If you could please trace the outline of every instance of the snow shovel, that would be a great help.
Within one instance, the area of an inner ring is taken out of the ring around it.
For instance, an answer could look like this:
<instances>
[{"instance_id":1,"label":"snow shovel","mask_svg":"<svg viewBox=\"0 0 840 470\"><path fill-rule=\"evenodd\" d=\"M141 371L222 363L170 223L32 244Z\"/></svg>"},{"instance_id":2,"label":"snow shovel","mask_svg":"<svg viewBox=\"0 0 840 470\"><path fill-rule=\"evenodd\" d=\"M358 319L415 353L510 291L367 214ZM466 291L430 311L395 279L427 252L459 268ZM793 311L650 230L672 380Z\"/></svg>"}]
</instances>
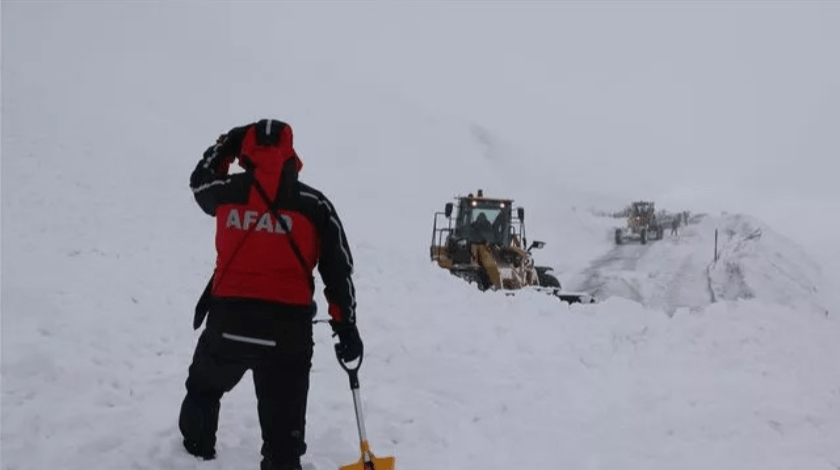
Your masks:
<instances>
[{"instance_id":1,"label":"snow shovel","mask_svg":"<svg viewBox=\"0 0 840 470\"><path fill-rule=\"evenodd\" d=\"M361 365L363 357L363 351L359 358L358 362L354 367L350 367L342 361L339 352L339 346L337 343L335 346L338 361L343 370L349 375L350 387L352 392L357 424L360 440L361 457L358 462L340 467L340 470L394 470L395 466L395 457L376 457L371 451L368 443L365 429L363 412L359 389L358 371Z\"/></svg>"}]
</instances>

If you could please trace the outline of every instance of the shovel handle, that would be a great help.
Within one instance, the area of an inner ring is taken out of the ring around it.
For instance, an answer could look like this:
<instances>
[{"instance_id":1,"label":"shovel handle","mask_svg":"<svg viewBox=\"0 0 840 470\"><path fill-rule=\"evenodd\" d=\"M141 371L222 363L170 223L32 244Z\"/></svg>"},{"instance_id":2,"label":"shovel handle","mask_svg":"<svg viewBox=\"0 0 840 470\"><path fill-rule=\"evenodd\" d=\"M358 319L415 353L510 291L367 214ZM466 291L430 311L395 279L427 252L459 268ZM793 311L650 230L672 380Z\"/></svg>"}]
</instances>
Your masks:
<instances>
[{"instance_id":1,"label":"shovel handle","mask_svg":"<svg viewBox=\"0 0 840 470\"><path fill-rule=\"evenodd\" d=\"M356 364L352 366L342 360L340 354L339 349L340 347L338 343L334 345L336 357L342 369L348 374L350 381L350 386L352 390L356 390L360 388L358 377L358 371L363 361L364 353L363 345L362 348L361 353Z\"/></svg>"}]
</instances>

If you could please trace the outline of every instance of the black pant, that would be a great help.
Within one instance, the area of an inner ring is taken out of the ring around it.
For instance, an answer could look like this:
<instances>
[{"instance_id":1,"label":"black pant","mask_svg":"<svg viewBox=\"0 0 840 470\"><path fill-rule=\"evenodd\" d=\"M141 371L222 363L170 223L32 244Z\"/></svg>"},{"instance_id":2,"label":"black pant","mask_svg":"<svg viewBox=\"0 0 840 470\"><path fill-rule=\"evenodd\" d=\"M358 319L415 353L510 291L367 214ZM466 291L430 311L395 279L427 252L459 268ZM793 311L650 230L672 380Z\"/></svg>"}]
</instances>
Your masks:
<instances>
[{"instance_id":1,"label":"black pant","mask_svg":"<svg viewBox=\"0 0 840 470\"><path fill-rule=\"evenodd\" d=\"M311 311L294 307L286 307L261 301L241 300L216 300L211 304L207 327L200 336L186 382L187 393L181 407L179 426L185 439L204 447L215 447L221 396L234 388L248 369L252 371L258 406L258 412L263 441L262 454L277 469L298 468L300 456L305 453L305 416L313 347Z\"/></svg>"}]
</instances>

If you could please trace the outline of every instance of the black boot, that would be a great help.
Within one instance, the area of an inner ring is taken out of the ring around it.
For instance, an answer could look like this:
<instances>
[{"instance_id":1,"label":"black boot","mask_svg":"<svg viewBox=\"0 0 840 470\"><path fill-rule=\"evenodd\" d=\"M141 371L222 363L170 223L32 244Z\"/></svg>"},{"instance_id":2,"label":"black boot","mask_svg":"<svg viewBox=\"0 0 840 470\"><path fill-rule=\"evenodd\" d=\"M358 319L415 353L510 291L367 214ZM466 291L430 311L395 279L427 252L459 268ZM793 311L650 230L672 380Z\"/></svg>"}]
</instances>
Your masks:
<instances>
[{"instance_id":1,"label":"black boot","mask_svg":"<svg viewBox=\"0 0 840 470\"><path fill-rule=\"evenodd\" d=\"M188 393L182 404L179 419L179 427L183 437L183 447L192 455L207 460L212 460L216 457L215 444L215 436L220 406L218 400L197 399Z\"/></svg>"},{"instance_id":2,"label":"black boot","mask_svg":"<svg viewBox=\"0 0 840 470\"><path fill-rule=\"evenodd\" d=\"M301 470L301 466L299 464L295 464L282 466L274 464L268 456L264 456L261 462L260 470Z\"/></svg>"},{"instance_id":3,"label":"black boot","mask_svg":"<svg viewBox=\"0 0 840 470\"><path fill-rule=\"evenodd\" d=\"M213 460L216 456L216 452L213 446L203 445L194 441L190 441L186 439L183 440L183 445L187 452L196 457L201 458L205 460Z\"/></svg>"}]
</instances>

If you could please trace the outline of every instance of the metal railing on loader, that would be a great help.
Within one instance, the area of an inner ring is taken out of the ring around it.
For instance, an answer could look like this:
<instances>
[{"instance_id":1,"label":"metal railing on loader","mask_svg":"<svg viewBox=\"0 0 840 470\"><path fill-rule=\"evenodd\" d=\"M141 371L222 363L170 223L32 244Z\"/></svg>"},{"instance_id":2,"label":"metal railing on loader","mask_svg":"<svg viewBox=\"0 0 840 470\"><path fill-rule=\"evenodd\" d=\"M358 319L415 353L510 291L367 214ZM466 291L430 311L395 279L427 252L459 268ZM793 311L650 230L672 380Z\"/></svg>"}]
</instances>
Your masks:
<instances>
[{"instance_id":1,"label":"metal railing on loader","mask_svg":"<svg viewBox=\"0 0 840 470\"><path fill-rule=\"evenodd\" d=\"M432 235L430 247L430 259L433 261L439 261L441 257L440 251L445 249L446 243L453 231L452 224L452 218L443 212L435 212L434 217ZM446 219L446 226L438 227L438 221L441 216Z\"/></svg>"}]
</instances>

